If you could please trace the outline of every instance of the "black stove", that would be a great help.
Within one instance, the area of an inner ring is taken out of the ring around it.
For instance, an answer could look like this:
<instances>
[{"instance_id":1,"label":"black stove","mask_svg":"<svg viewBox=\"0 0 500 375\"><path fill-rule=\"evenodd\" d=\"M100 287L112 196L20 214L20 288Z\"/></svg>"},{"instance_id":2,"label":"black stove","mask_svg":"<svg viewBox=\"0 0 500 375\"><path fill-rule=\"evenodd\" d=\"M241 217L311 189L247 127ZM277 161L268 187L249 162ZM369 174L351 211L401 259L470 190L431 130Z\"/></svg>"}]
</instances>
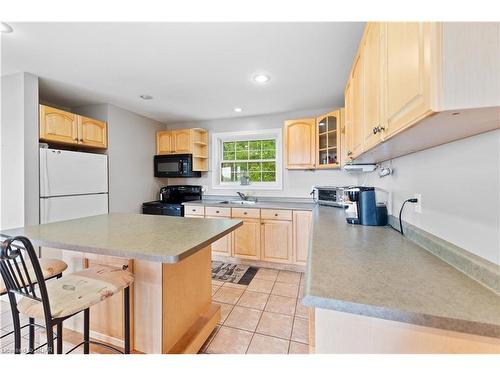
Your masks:
<instances>
[{"instance_id":1,"label":"black stove","mask_svg":"<svg viewBox=\"0 0 500 375\"><path fill-rule=\"evenodd\" d=\"M142 213L145 214L175 216L184 216L184 207L181 203L202 199L202 187L195 185L167 185L169 186L162 187L159 194L160 200L142 203Z\"/></svg>"}]
</instances>

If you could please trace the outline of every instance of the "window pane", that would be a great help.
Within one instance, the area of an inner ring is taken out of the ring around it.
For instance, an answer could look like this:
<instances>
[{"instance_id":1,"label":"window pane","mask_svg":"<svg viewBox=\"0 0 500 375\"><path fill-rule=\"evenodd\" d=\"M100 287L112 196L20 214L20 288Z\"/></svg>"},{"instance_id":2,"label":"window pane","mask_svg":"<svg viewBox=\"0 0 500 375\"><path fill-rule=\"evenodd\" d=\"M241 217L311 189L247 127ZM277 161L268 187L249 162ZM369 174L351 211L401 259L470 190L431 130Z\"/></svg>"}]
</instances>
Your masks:
<instances>
[{"instance_id":1,"label":"window pane","mask_svg":"<svg viewBox=\"0 0 500 375\"><path fill-rule=\"evenodd\" d=\"M248 150L244 151L237 151L236 154L236 160L247 160L249 159Z\"/></svg>"},{"instance_id":2,"label":"window pane","mask_svg":"<svg viewBox=\"0 0 500 375\"><path fill-rule=\"evenodd\" d=\"M236 144L236 151L248 151L249 147L249 142L247 141L237 141Z\"/></svg>"},{"instance_id":3,"label":"window pane","mask_svg":"<svg viewBox=\"0 0 500 375\"><path fill-rule=\"evenodd\" d=\"M248 165L249 171L254 172L260 172L262 170L261 163L259 162L249 162Z\"/></svg>"},{"instance_id":4,"label":"window pane","mask_svg":"<svg viewBox=\"0 0 500 375\"><path fill-rule=\"evenodd\" d=\"M235 149L235 142L223 142L223 150L224 152L229 151L234 151Z\"/></svg>"},{"instance_id":5,"label":"window pane","mask_svg":"<svg viewBox=\"0 0 500 375\"><path fill-rule=\"evenodd\" d=\"M275 159L275 150L263 150L262 153L262 159Z\"/></svg>"},{"instance_id":6,"label":"window pane","mask_svg":"<svg viewBox=\"0 0 500 375\"><path fill-rule=\"evenodd\" d=\"M224 151L223 156L223 160L235 160L236 155L234 151L232 152L230 152Z\"/></svg>"},{"instance_id":7,"label":"window pane","mask_svg":"<svg viewBox=\"0 0 500 375\"><path fill-rule=\"evenodd\" d=\"M236 167L235 171L238 172L247 172L248 170L248 163L244 163L238 162L240 163L236 163Z\"/></svg>"},{"instance_id":8,"label":"window pane","mask_svg":"<svg viewBox=\"0 0 500 375\"><path fill-rule=\"evenodd\" d=\"M260 151L261 149L261 141L259 140L255 141L251 141L249 142L249 146L250 150L256 150Z\"/></svg>"},{"instance_id":9,"label":"window pane","mask_svg":"<svg viewBox=\"0 0 500 375\"><path fill-rule=\"evenodd\" d=\"M275 162L263 162L262 165L262 170L265 171L270 171L275 172Z\"/></svg>"},{"instance_id":10,"label":"window pane","mask_svg":"<svg viewBox=\"0 0 500 375\"><path fill-rule=\"evenodd\" d=\"M254 160L262 159L261 158L261 153L260 149L259 151L254 151L250 150L249 155L249 159Z\"/></svg>"},{"instance_id":11,"label":"window pane","mask_svg":"<svg viewBox=\"0 0 500 375\"><path fill-rule=\"evenodd\" d=\"M250 181L253 182L261 182L262 180L261 176L262 176L261 172L259 171L249 172Z\"/></svg>"},{"instance_id":12,"label":"window pane","mask_svg":"<svg viewBox=\"0 0 500 375\"><path fill-rule=\"evenodd\" d=\"M262 148L263 150L270 149L275 150L276 146L275 144L275 140L264 140L260 143L262 143Z\"/></svg>"},{"instance_id":13,"label":"window pane","mask_svg":"<svg viewBox=\"0 0 500 375\"><path fill-rule=\"evenodd\" d=\"M276 181L275 172L262 172L262 181L265 182L274 182Z\"/></svg>"},{"instance_id":14,"label":"window pane","mask_svg":"<svg viewBox=\"0 0 500 375\"><path fill-rule=\"evenodd\" d=\"M234 181L234 163L222 163L221 168L221 181L224 182L229 182Z\"/></svg>"}]
</instances>

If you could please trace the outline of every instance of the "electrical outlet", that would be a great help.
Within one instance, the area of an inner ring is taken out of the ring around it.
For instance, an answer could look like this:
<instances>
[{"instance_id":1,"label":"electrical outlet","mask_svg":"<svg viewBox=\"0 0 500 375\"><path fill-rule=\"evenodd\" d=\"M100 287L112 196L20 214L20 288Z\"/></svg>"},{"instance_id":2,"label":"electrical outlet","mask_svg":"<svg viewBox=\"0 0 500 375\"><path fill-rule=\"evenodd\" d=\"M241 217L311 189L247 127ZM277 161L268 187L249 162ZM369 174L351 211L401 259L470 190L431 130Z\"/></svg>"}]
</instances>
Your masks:
<instances>
[{"instance_id":1,"label":"electrical outlet","mask_svg":"<svg viewBox=\"0 0 500 375\"><path fill-rule=\"evenodd\" d=\"M415 198L417 198L418 202L414 204L414 208L416 213L422 213L422 196L420 193L416 193L412 196Z\"/></svg>"}]
</instances>

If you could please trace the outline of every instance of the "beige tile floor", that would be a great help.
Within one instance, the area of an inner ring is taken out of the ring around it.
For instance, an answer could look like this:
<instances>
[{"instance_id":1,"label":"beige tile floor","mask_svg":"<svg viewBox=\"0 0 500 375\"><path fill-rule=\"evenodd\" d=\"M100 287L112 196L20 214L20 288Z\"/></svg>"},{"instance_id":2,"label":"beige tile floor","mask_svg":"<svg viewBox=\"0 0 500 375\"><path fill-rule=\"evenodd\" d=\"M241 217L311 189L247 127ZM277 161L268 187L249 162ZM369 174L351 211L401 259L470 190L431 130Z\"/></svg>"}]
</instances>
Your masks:
<instances>
[{"instance_id":1,"label":"beige tile floor","mask_svg":"<svg viewBox=\"0 0 500 375\"><path fill-rule=\"evenodd\" d=\"M302 273L261 268L248 286L213 281L212 292L214 302L221 305L221 321L201 349L199 353L222 354L308 354L308 311L301 303L304 279L304 274ZM12 329L12 322L9 305L4 301L0 301L0 336ZM0 353L12 353L14 337L10 335L0 341ZM43 330L37 329L35 339L37 345L46 342ZM26 328L23 332L22 345L23 351L28 348L28 332ZM90 347L92 353L105 353L109 349L95 348ZM74 345L64 342L65 351L69 350ZM82 353L82 348L78 348L74 353ZM22 318L21 324L25 324L28 319Z\"/></svg>"},{"instance_id":2,"label":"beige tile floor","mask_svg":"<svg viewBox=\"0 0 500 375\"><path fill-rule=\"evenodd\" d=\"M220 323L202 347L199 353L219 354L308 354L308 312L306 307L301 304L301 300L303 292L304 274L302 273L261 268L248 287L213 280L212 291L214 302L221 305L221 319Z\"/></svg>"}]
</instances>

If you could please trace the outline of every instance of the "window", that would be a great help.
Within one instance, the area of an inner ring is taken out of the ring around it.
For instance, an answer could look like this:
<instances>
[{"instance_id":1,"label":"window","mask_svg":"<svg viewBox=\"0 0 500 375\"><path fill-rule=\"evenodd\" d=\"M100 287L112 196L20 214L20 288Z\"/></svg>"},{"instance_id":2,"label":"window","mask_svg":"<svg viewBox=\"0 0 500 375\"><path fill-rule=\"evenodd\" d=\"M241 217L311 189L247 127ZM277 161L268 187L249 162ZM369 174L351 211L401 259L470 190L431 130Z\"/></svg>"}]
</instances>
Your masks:
<instances>
[{"instance_id":1,"label":"window","mask_svg":"<svg viewBox=\"0 0 500 375\"><path fill-rule=\"evenodd\" d=\"M213 135L215 170L213 181L214 188L263 189L281 189L281 129L270 129L261 131L226 133L218 133ZM245 184L248 179L249 185Z\"/></svg>"}]
</instances>

